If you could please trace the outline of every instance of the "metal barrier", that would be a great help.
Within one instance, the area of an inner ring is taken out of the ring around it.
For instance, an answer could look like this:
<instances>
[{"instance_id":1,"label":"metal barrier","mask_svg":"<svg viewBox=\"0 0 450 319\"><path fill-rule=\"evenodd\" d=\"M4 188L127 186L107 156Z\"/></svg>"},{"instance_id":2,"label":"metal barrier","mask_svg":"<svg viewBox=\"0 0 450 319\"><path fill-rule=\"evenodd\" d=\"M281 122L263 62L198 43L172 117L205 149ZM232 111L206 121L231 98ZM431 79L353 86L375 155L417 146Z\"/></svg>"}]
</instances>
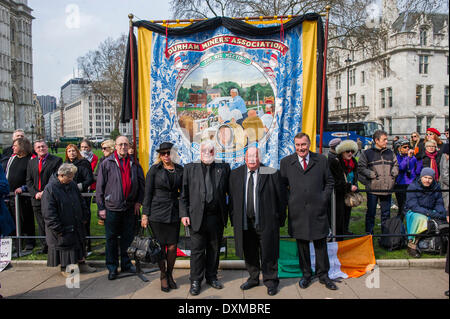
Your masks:
<instances>
[{"instance_id":1,"label":"metal barrier","mask_svg":"<svg viewBox=\"0 0 450 319\"><path fill-rule=\"evenodd\" d=\"M20 204L18 200L20 196L26 196L31 197L31 193L26 193L16 194L12 191L9 196L15 196L15 210L16 232L16 236L10 236L11 238L16 239L18 257L21 257L21 239L41 239L46 237L44 236L21 236L20 233L21 226L20 221ZM331 230L332 236L326 236L334 241L338 238L356 238L366 236L368 234L352 235L336 235L336 193L334 189L331 196ZM416 190L394 189L396 188L389 190L381 190L363 189L356 191L362 193L374 193L381 192L385 193L410 192L433 192L430 190ZM421 237L430 237L430 234L372 234L372 237L406 237L410 236ZM227 258L228 252L228 239L233 239L235 236L224 236L225 246L225 258ZM86 239L106 239L106 236L86 236ZM95 196L95 193L80 193L84 197L91 197ZM284 239L291 238L290 236L279 236ZM444 189L440 192L449 192L449 189Z\"/></svg>"}]
</instances>

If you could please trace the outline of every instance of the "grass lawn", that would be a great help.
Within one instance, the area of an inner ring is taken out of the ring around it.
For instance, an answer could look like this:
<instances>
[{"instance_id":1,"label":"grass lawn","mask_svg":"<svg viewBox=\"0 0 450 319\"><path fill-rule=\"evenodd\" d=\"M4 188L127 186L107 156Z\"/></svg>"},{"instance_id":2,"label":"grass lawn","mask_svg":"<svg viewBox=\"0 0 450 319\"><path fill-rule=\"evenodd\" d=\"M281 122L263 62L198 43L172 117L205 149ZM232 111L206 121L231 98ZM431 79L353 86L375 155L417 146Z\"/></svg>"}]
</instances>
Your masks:
<instances>
[{"instance_id":1,"label":"grass lawn","mask_svg":"<svg viewBox=\"0 0 450 319\"><path fill-rule=\"evenodd\" d=\"M356 234L364 234L365 230L365 222L366 202L364 201L359 207L353 208L351 216L350 227L350 231ZM407 254L406 249L392 251L390 252L379 246L378 242L378 238L374 237L373 242L375 255L376 259L407 259L412 258ZM92 217L91 218L91 236L105 236L104 226L98 225L97 206L94 202L91 206ZM91 260L104 260L105 239L93 239L92 246L93 253L86 259ZM226 259L230 260L235 259L241 259L235 256L234 240L231 238L227 240L227 254ZM19 260L45 260L47 256L33 253L27 256L19 258ZM376 217L374 233L381 234L380 219L380 213L378 208ZM224 237L233 236L233 230L229 222L224 231ZM287 221L286 224L280 231L280 236L288 236ZM422 258L441 258L444 256L427 254L422 254ZM65 150L61 147L56 155L65 159ZM100 158L102 155L101 150L98 149L93 151ZM185 235L183 226L181 226L180 237ZM391 209L391 215L395 216L398 211ZM220 257L225 260L225 253ZM282 240L292 240L289 237ZM395 202L395 195L392 200ZM360 189L364 188L361 184ZM36 225L36 234L38 233ZM180 259L189 259L188 257ZM34 251L38 250L37 246Z\"/></svg>"}]
</instances>

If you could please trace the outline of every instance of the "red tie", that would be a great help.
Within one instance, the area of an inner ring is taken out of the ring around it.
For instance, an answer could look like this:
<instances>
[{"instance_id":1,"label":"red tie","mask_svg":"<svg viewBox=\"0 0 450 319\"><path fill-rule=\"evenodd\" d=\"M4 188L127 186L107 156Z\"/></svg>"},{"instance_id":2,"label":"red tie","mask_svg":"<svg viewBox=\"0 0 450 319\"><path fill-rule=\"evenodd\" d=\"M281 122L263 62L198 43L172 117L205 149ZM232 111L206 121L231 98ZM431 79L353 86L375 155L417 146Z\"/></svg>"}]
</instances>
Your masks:
<instances>
[{"instance_id":1,"label":"red tie","mask_svg":"<svg viewBox=\"0 0 450 319\"><path fill-rule=\"evenodd\" d=\"M38 171L38 190L41 191L41 179L42 163L43 159L42 156L39 160Z\"/></svg>"},{"instance_id":2,"label":"red tie","mask_svg":"<svg viewBox=\"0 0 450 319\"><path fill-rule=\"evenodd\" d=\"M303 158L303 168L305 172L307 167L306 159L307 158Z\"/></svg>"}]
</instances>

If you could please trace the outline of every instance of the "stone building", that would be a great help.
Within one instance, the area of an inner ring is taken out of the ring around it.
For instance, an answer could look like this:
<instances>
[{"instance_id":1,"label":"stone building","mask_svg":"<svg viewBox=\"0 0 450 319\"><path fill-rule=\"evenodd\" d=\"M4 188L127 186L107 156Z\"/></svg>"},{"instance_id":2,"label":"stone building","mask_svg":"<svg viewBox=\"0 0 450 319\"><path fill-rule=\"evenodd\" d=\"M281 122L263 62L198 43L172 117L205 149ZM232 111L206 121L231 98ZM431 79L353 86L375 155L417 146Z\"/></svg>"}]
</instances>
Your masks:
<instances>
[{"instance_id":1,"label":"stone building","mask_svg":"<svg viewBox=\"0 0 450 319\"><path fill-rule=\"evenodd\" d=\"M28 0L0 0L0 145L9 145L12 132L16 129L24 129L27 135L31 136L32 130L31 125L35 126L35 119L33 99L32 46L32 23L33 17L31 14L32 10L28 5Z\"/></svg>"},{"instance_id":2,"label":"stone building","mask_svg":"<svg viewBox=\"0 0 450 319\"><path fill-rule=\"evenodd\" d=\"M424 133L428 127L434 127L443 132L444 128L449 126L449 37L448 14L437 13L427 14L420 12L399 12L396 0L382 0L380 22L387 30L387 37L381 40L380 50L373 56L366 52L353 50L350 46L345 50L329 50L328 81L329 121L347 121L347 106L349 107L350 121L375 121L384 125L385 130L391 135L408 135L414 131Z\"/></svg>"}]
</instances>

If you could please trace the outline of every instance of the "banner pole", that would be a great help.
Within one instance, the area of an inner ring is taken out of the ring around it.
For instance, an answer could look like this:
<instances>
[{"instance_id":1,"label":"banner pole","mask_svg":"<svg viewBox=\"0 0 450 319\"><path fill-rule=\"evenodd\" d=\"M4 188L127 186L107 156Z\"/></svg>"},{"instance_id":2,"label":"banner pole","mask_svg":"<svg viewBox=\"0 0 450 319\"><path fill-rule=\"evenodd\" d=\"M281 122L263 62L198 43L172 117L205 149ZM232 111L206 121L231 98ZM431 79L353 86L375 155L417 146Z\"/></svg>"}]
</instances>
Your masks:
<instances>
[{"instance_id":1,"label":"banner pole","mask_svg":"<svg viewBox=\"0 0 450 319\"><path fill-rule=\"evenodd\" d=\"M131 79L131 89L132 95L131 93L132 111L132 119L133 141L133 149L134 151L133 154L134 159L135 163L137 159L136 148L136 126L135 122L136 118L135 95L134 71L134 54L133 31L133 21L134 16L133 14L129 14L128 16L130 21L129 20L130 27L129 31L130 53L130 57Z\"/></svg>"},{"instance_id":2,"label":"banner pole","mask_svg":"<svg viewBox=\"0 0 450 319\"><path fill-rule=\"evenodd\" d=\"M325 35L325 39L323 57L324 61L323 66L322 89L321 95L321 110L320 117L321 115L320 124L320 147L319 151L322 155L323 141L323 133L324 111L325 97L326 77L327 55L328 30L329 18L329 12L331 8L328 4L326 7L326 16Z\"/></svg>"}]
</instances>

